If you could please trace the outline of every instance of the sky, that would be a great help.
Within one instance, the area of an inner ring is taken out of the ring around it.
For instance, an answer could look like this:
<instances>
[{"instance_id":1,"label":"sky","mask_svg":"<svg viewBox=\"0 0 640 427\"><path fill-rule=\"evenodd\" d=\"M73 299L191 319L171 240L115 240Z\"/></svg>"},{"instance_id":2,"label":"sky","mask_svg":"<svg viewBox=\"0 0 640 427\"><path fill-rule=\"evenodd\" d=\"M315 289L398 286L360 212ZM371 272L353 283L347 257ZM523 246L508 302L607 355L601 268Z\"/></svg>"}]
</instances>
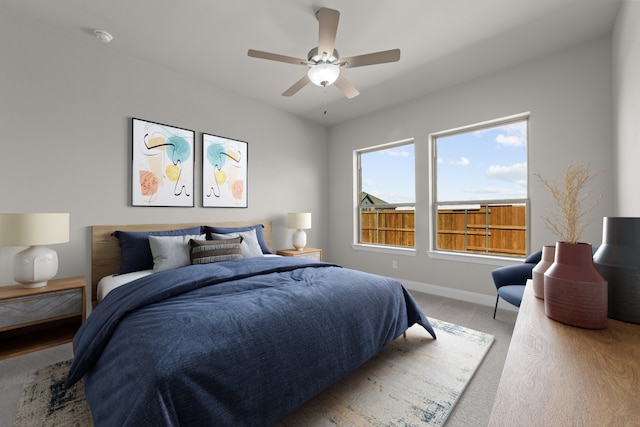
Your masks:
<instances>
[{"instance_id":1,"label":"sky","mask_svg":"<svg viewBox=\"0 0 640 427\"><path fill-rule=\"evenodd\" d=\"M362 154L361 158L362 176L362 190L390 203L415 203L415 166L414 145L410 144Z\"/></svg>"},{"instance_id":2,"label":"sky","mask_svg":"<svg viewBox=\"0 0 640 427\"><path fill-rule=\"evenodd\" d=\"M437 187L437 196L439 201L495 200L526 198L527 192L527 143L526 120L510 124L438 138L437 143L438 174ZM415 202L415 182L414 175L415 161L413 145L406 145L361 155L363 180L362 181L363 190L390 203L400 203Z\"/></svg>"}]
</instances>

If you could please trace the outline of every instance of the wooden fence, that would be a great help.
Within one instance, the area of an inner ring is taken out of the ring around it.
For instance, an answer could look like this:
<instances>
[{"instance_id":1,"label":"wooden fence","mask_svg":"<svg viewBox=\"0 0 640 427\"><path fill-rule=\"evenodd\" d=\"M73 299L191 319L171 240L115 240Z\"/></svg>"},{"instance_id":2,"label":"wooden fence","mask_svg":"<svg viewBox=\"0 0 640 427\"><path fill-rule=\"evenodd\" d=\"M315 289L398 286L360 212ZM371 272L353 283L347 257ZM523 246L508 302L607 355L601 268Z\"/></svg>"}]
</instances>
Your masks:
<instances>
[{"instance_id":1,"label":"wooden fence","mask_svg":"<svg viewBox=\"0 0 640 427\"><path fill-rule=\"evenodd\" d=\"M438 210L438 224L437 249L444 250L516 256L526 256L526 207L522 205L483 205L479 208ZM415 233L414 210L391 210L373 210L363 211L361 217L361 242L398 246L415 247Z\"/></svg>"},{"instance_id":2,"label":"wooden fence","mask_svg":"<svg viewBox=\"0 0 640 427\"><path fill-rule=\"evenodd\" d=\"M372 243L397 246L415 247L415 233L414 210L384 210L371 210L363 211L361 217L361 223L362 243Z\"/></svg>"}]
</instances>

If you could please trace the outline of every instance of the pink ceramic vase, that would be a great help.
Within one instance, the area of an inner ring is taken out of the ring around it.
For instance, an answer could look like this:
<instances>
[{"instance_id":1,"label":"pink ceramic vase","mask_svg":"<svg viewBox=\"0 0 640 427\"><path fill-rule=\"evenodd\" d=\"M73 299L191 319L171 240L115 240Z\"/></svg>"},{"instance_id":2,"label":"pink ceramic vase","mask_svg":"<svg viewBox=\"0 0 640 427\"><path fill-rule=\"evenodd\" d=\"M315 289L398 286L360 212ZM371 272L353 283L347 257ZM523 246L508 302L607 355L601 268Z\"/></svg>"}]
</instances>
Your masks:
<instances>
[{"instance_id":1,"label":"pink ceramic vase","mask_svg":"<svg viewBox=\"0 0 640 427\"><path fill-rule=\"evenodd\" d=\"M580 243L572 244L559 241L556 245L554 263L548 268L544 275L544 295L545 311L548 318L570 325L590 329L603 329L607 327L608 305L608 293L607 282L594 266L592 247L589 243Z\"/></svg>"},{"instance_id":2,"label":"pink ceramic vase","mask_svg":"<svg viewBox=\"0 0 640 427\"><path fill-rule=\"evenodd\" d=\"M534 295L540 299L544 299L544 274L549 267L553 264L555 257L555 246L546 246L548 245L542 247L542 253L540 262L532 269L532 282Z\"/></svg>"}]
</instances>

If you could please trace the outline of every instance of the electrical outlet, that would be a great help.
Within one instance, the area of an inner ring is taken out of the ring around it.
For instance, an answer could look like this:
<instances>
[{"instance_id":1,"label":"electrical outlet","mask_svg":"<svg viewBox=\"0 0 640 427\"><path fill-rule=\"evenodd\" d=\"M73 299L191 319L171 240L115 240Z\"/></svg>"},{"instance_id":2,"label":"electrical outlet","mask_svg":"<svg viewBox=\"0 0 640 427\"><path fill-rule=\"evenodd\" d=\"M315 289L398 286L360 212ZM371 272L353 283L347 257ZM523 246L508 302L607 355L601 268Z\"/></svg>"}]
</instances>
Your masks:
<instances>
[{"instance_id":1,"label":"electrical outlet","mask_svg":"<svg viewBox=\"0 0 640 427\"><path fill-rule=\"evenodd\" d=\"M396 260L393 260L392 263L392 267L393 269L397 269L398 268L398 264Z\"/></svg>"}]
</instances>

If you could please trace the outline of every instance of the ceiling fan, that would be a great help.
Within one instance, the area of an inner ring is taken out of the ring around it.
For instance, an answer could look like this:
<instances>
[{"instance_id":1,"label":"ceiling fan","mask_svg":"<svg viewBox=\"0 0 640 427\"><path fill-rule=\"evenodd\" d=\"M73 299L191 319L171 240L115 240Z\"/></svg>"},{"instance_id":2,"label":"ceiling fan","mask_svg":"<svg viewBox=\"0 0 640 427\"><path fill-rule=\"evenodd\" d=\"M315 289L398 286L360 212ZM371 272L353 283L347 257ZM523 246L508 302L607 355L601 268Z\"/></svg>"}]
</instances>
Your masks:
<instances>
[{"instance_id":1,"label":"ceiling fan","mask_svg":"<svg viewBox=\"0 0 640 427\"><path fill-rule=\"evenodd\" d=\"M394 49L344 58L340 58L334 46L340 13L336 10L325 8L321 8L315 13L319 23L319 33L318 46L309 51L307 59L303 59L250 49L247 56L275 61L307 66L309 71L281 95L286 96L292 96L309 83L324 87L334 84L342 93L346 97L350 99L358 95L359 91L341 74L342 69L399 61L400 57L400 49Z\"/></svg>"}]
</instances>

